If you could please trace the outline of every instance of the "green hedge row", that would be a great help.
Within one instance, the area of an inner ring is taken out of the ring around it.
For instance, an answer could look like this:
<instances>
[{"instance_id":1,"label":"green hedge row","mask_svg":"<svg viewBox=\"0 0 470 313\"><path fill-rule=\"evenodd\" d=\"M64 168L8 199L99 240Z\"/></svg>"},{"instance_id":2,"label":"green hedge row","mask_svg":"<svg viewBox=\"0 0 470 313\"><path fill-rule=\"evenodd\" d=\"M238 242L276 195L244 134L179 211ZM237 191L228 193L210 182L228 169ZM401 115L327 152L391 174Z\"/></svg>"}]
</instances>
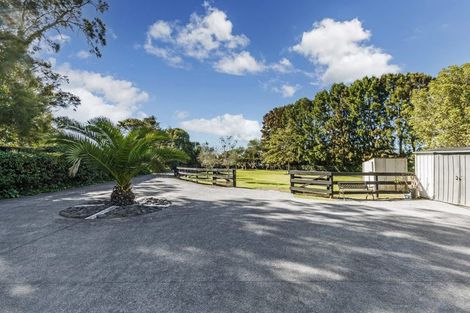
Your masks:
<instances>
[{"instance_id":1,"label":"green hedge row","mask_svg":"<svg viewBox=\"0 0 470 313\"><path fill-rule=\"evenodd\" d=\"M30 195L43 192L54 191L74 187L93 184L111 180L107 174L95 169L82 164L76 176L71 178L68 174L68 170L70 165L60 153L30 152L0 151L0 198L13 198L22 195Z\"/></svg>"}]
</instances>

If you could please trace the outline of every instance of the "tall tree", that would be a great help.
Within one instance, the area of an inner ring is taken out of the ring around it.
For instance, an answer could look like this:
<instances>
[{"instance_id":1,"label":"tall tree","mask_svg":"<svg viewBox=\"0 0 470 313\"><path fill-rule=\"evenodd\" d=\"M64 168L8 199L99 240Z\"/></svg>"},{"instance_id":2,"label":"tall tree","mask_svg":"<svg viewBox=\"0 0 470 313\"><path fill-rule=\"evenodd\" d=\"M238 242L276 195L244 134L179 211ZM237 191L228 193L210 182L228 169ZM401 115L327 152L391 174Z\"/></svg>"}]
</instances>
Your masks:
<instances>
[{"instance_id":1,"label":"tall tree","mask_svg":"<svg viewBox=\"0 0 470 313\"><path fill-rule=\"evenodd\" d=\"M414 92L412 99L414 103L415 107L412 117L411 122L418 136L423 139L425 145L430 148L470 146L470 62L459 66L451 66L440 71L435 80L431 81L428 89L420 89Z\"/></svg>"},{"instance_id":2,"label":"tall tree","mask_svg":"<svg viewBox=\"0 0 470 313\"><path fill-rule=\"evenodd\" d=\"M355 134L354 127L351 122L351 117L350 104L348 101L349 92L347 86L343 84L333 84L329 92L328 103L329 118L325 124L325 129L328 134L329 139L328 146L328 150L330 165L343 167L351 165L351 163L355 162L354 143L353 138Z\"/></svg>"},{"instance_id":3,"label":"tall tree","mask_svg":"<svg viewBox=\"0 0 470 313\"><path fill-rule=\"evenodd\" d=\"M217 153L214 148L209 146L208 143L204 143L206 144L201 145L200 150L198 156L198 160L203 167L208 168L213 168L217 165L218 161L218 157Z\"/></svg>"},{"instance_id":4,"label":"tall tree","mask_svg":"<svg viewBox=\"0 0 470 313\"><path fill-rule=\"evenodd\" d=\"M270 140L266 144L265 149L262 155L263 161L266 164L279 167L285 167L286 165L289 170L292 164L298 163L299 159L299 154L296 146L291 143L299 141L299 135L296 133L294 125L291 123L285 127L276 129L273 133L270 134Z\"/></svg>"},{"instance_id":5,"label":"tall tree","mask_svg":"<svg viewBox=\"0 0 470 313\"><path fill-rule=\"evenodd\" d=\"M90 13L90 8L100 15L108 9L107 1L99 0L1 0L0 5L0 14L2 46L7 62L2 64L2 68L15 63L19 59L28 60L31 56L29 49L33 52L41 50L45 45L57 52L60 48L60 41L55 40L58 36L50 36L55 33L61 36L63 31L67 29L77 31L83 34L90 48L90 52L101 57L100 46L106 45L106 26L99 16L88 17L84 14L85 10Z\"/></svg>"},{"instance_id":6,"label":"tall tree","mask_svg":"<svg viewBox=\"0 0 470 313\"><path fill-rule=\"evenodd\" d=\"M262 140L261 138L262 143L264 142L268 142L272 133L285 126L289 118L287 112L292 105L287 105L285 106L277 107L273 109L263 116L263 126L261 131L262 135Z\"/></svg>"},{"instance_id":7,"label":"tall tree","mask_svg":"<svg viewBox=\"0 0 470 313\"><path fill-rule=\"evenodd\" d=\"M142 119L132 118L128 118L124 120L118 122L119 127L129 131L135 128L146 128L150 130L160 130L160 125L156 119L155 116L151 115L153 116L146 117Z\"/></svg>"},{"instance_id":8,"label":"tall tree","mask_svg":"<svg viewBox=\"0 0 470 313\"><path fill-rule=\"evenodd\" d=\"M176 148L185 152L188 156L187 163L191 165L196 165L197 163L198 145L200 144L193 142L191 142L189 134L184 130L180 128L170 128L165 130L169 137L170 141L170 146Z\"/></svg>"},{"instance_id":9,"label":"tall tree","mask_svg":"<svg viewBox=\"0 0 470 313\"><path fill-rule=\"evenodd\" d=\"M51 64L38 58L38 52L43 49L57 52L60 48L61 42L64 36L61 31L67 30L78 31L82 33L89 45L91 53L100 56L100 46L105 45L105 25L99 17L88 17L92 10L100 14L107 10L108 6L106 2L101 0L1 0L0 5L0 87L2 94L0 101L0 136L21 143L29 143L35 140L39 132L50 127L51 109L55 107L77 106L81 100L71 94L61 91L60 86L66 82L66 78L52 71Z\"/></svg>"},{"instance_id":10,"label":"tall tree","mask_svg":"<svg viewBox=\"0 0 470 313\"><path fill-rule=\"evenodd\" d=\"M223 136L219 138L221 151L219 156L221 164L226 167L229 168L236 165L239 157L239 151L236 150L237 140L232 136Z\"/></svg>"},{"instance_id":11,"label":"tall tree","mask_svg":"<svg viewBox=\"0 0 470 313\"><path fill-rule=\"evenodd\" d=\"M395 141L394 145L398 155L405 156L415 151L421 144L419 139L410 122L414 109L414 104L412 100L412 93L421 90L426 90L433 77L422 73L407 73L405 74L389 74L382 76L382 80L385 85L387 92L387 113L391 121L393 129L393 134Z\"/></svg>"},{"instance_id":12,"label":"tall tree","mask_svg":"<svg viewBox=\"0 0 470 313\"><path fill-rule=\"evenodd\" d=\"M256 139L255 139L248 141L246 148L242 150L241 157L242 164L244 168L249 168L253 169L257 168L261 166L261 158L262 148L260 140Z\"/></svg>"},{"instance_id":13,"label":"tall tree","mask_svg":"<svg viewBox=\"0 0 470 313\"><path fill-rule=\"evenodd\" d=\"M387 114L387 107L386 103L387 95L384 85L379 78L373 77L364 77L363 79L357 80L348 87L347 94L345 101L347 103L349 114L347 118L350 124L349 134L351 143L351 158L348 162L352 165L359 164L365 159L393 154L393 149L392 126Z\"/></svg>"}]
</instances>

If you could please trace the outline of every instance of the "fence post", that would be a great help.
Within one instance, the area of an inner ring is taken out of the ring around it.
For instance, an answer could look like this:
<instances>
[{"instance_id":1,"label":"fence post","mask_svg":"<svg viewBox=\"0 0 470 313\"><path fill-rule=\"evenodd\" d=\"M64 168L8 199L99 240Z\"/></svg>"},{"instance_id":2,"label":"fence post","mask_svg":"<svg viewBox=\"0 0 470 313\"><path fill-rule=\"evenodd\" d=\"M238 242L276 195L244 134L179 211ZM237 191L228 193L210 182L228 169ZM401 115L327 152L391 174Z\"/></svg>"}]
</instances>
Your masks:
<instances>
[{"instance_id":1,"label":"fence post","mask_svg":"<svg viewBox=\"0 0 470 313\"><path fill-rule=\"evenodd\" d=\"M334 197L334 176L332 172L331 171L329 179L330 181L330 198L333 199Z\"/></svg>"},{"instance_id":2,"label":"fence post","mask_svg":"<svg viewBox=\"0 0 470 313\"><path fill-rule=\"evenodd\" d=\"M291 173L290 174L290 188L291 186L290 190L292 194L295 194L295 191L291 189L293 188L291 187L295 187L295 182L294 184L293 179L295 179L295 175Z\"/></svg>"},{"instance_id":3,"label":"fence post","mask_svg":"<svg viewBox=\"0 0 470 313\"><path fill-rule=\"evenodd\" d=\"M235 189L236 185L236 169L232 169L232 185Z\"/></svg>"},{"instance_id":4,"label":"fence post","mask_svg":"<svg viewBox=\"0 0 470 313\"><path fill-rule=\"evenodd\" d=\"M216 173L212 168L212 185L216 185L217 183L216 184L217 177L213 174L217 174ZM209 174L209 170L207 173Z\"/></svg>"},{"instance_id":5,"label":"fence post","mask_svg":"<svg viewBox=\"0 0 470 313\"><path fill-rule=\"evenodd\" d=\"M379 188L378 179L378 175L375 175L374 180L375 180L375 184L376 194L377 200L379 197Z\"/></svg>"}]
</instances>

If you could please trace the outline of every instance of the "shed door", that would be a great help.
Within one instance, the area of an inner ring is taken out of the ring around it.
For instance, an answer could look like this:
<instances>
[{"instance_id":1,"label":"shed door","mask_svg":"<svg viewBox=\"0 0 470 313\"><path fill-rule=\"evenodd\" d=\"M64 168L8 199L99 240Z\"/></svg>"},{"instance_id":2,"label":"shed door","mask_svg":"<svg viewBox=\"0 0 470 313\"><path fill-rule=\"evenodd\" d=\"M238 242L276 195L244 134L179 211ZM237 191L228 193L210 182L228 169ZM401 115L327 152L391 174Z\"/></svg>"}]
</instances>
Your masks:
<instances>
[{"instance_id":1,"label":"shed door","mask_svg":"<svg viewBox=\"0 0 470 313\"><path fill-rule=\"evenodd\" d=\"M450 155L450 160L448 161L452 163L449 164L451 175L450 180L452 181L449 187L452 187L449 191L449 195L450 197L449 202L453 203L454 204L460 204L461 192L461 176L460 159L460 155Z\"/></svg>"},{"instance_id":2,"label":"shed door","mask_svg":"<svg viewBox=\"0 0 470 313\"><path fill-rule=\"evenodd\" d=\"M462 154L464 155L460 155L460 202L459 204L463 205L470 206L470 155L466 154L468 155Z\"/></svg>"},{"instance_id":3,"label":"shed door","mask_svg":"<svg viewBox=\"0 0 470 313\"><path fill-rule=\"evenodd\" d=\"M446 155L436 155L436 194L435 199L441 201L456 204L460 204L460 155Z\"/></svg>"}]
</instances>

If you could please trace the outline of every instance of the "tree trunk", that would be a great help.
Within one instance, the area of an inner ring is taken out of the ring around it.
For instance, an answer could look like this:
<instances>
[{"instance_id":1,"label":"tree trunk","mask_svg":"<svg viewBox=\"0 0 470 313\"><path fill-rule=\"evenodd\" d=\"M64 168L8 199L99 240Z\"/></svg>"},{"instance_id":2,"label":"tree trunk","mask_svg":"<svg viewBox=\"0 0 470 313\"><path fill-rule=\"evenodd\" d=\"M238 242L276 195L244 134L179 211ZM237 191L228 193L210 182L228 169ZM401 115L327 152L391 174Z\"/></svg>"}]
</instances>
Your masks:
<instances>
[{"instance_id":1,"label":"tree trunk","mask_svg":"<svg viewBox=\"0 0 470 313\"><path fill-rule=\"evenodd\" d=\"M402 136L399 136L399 156L402 156L403 154L403 140Z\"/></svg>"},{"instance_id":2,"label":"tree trunk","mask_svg":"<svg viewBox=\"0 0 470 313\"><path fill-rule=\"evenodd\" d=\"M128 188L124 188L120 186L116 185L113 189L111 196L111 202L112 204L120 206L133 204L135 199L135 196L130 185Z\"/></svg>"}]
</instances>

